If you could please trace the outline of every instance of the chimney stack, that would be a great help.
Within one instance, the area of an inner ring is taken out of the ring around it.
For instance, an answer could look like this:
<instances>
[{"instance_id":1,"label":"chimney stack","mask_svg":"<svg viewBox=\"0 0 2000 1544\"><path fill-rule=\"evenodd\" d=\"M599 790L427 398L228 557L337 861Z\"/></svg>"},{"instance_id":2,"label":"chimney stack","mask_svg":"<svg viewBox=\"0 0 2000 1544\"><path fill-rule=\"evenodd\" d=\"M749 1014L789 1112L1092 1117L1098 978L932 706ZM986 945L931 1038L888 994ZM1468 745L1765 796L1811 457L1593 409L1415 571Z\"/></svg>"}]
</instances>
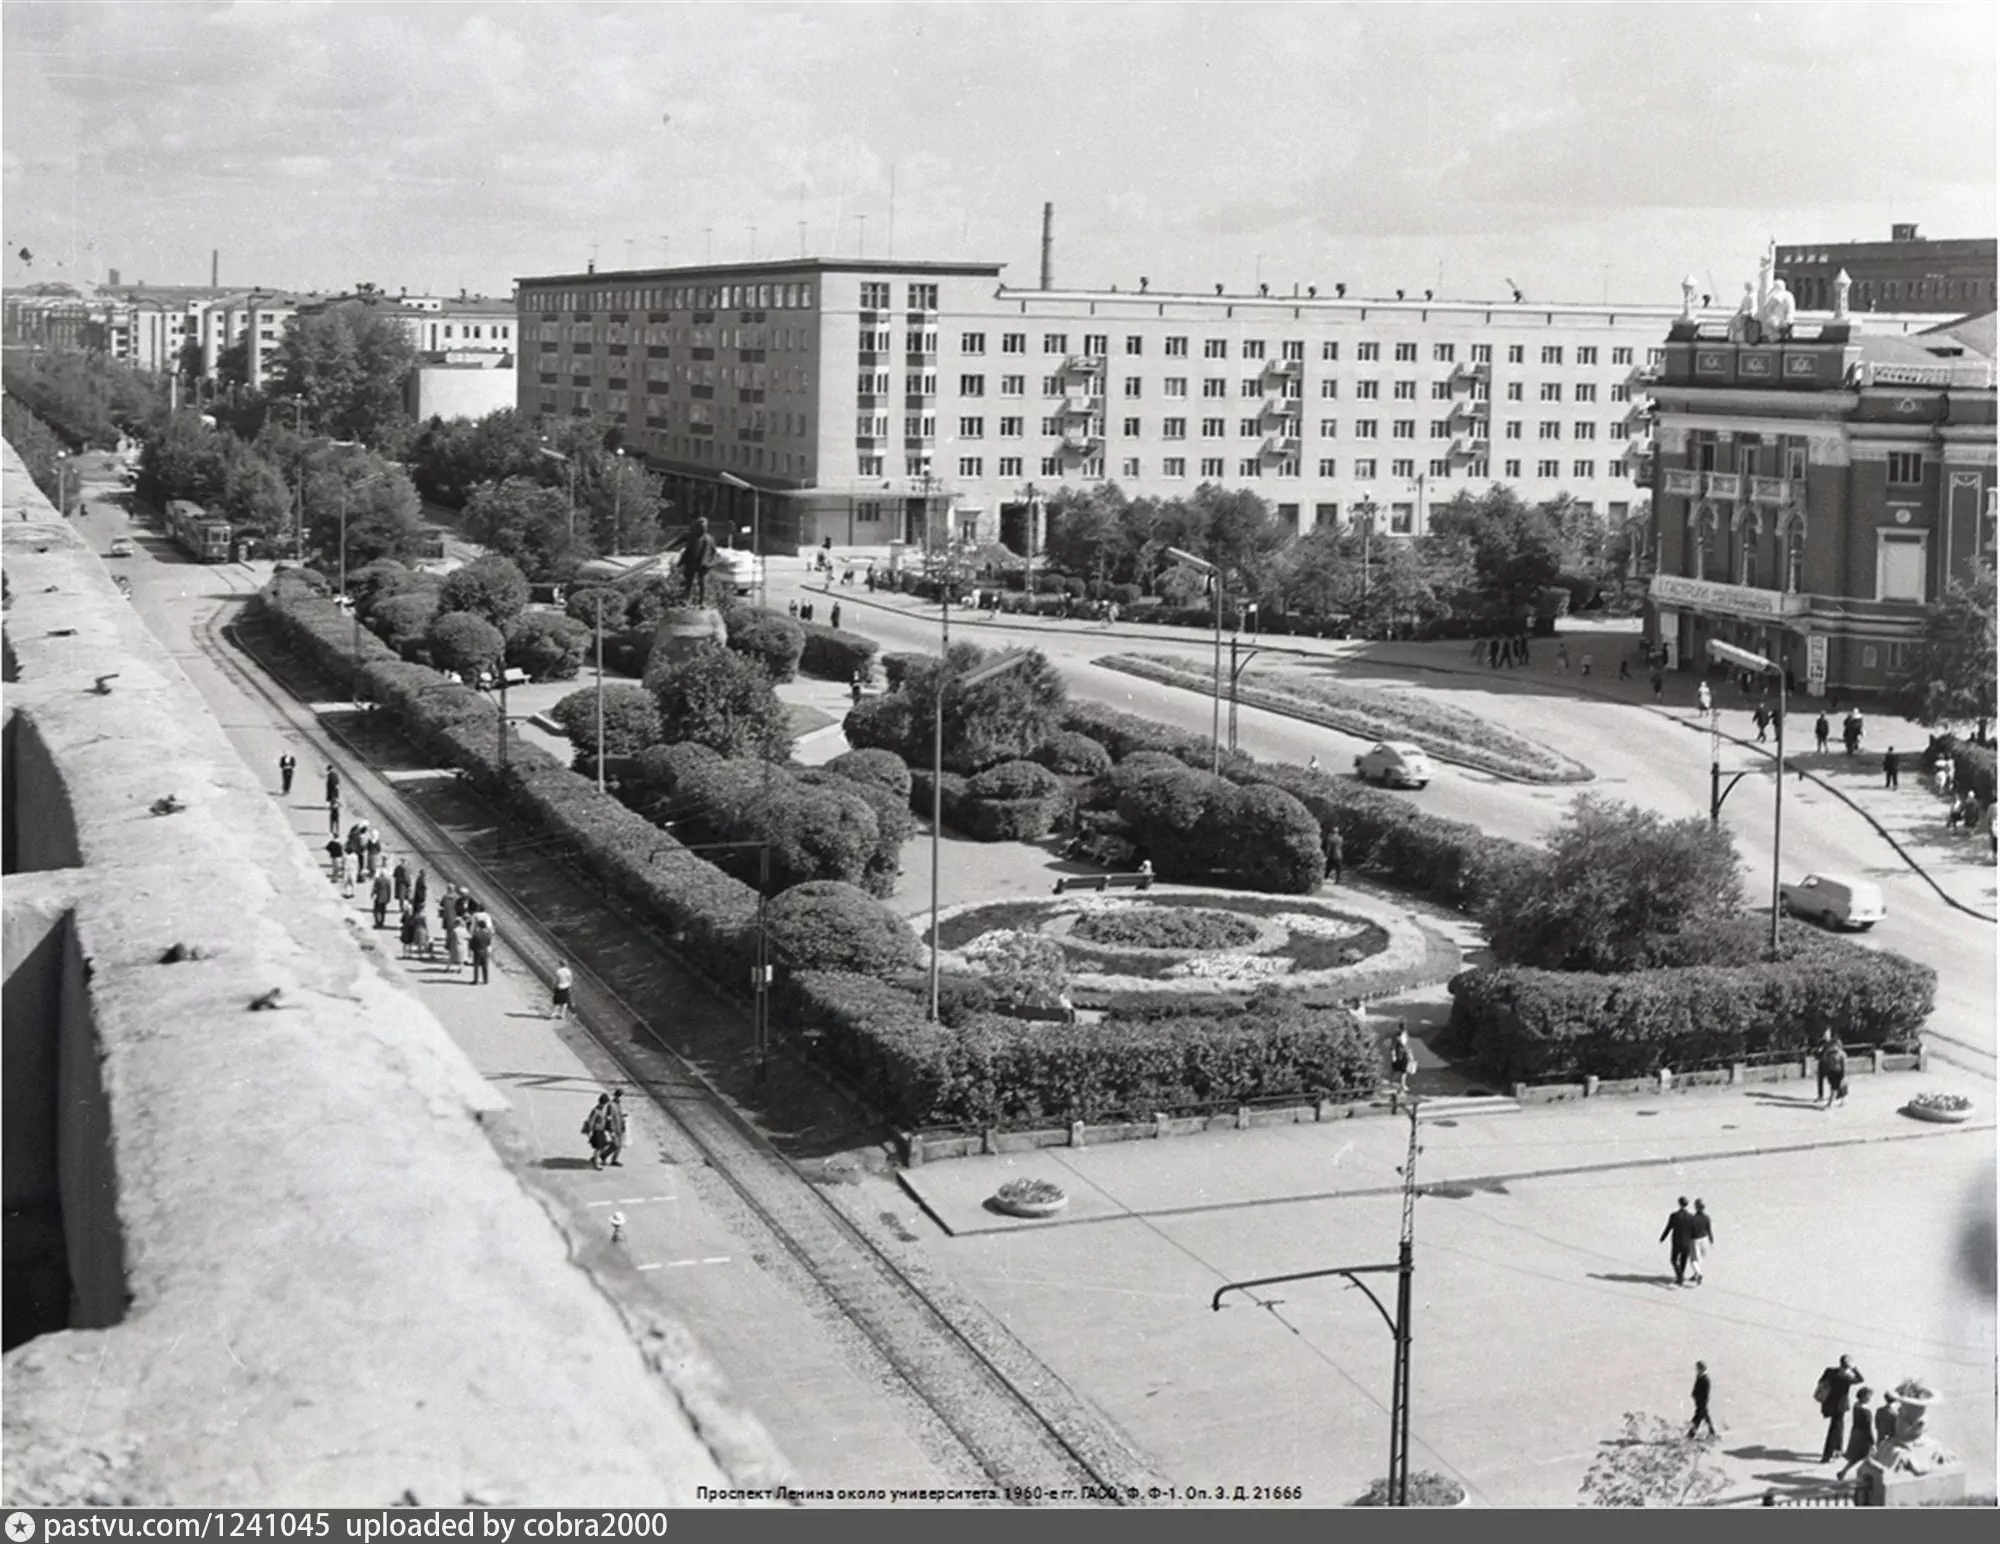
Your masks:
<instances>
[{"instance_id":1,"label":"chimney stack","mask_svg":"<svg viewBox=\"0 0 2000 1544\"><path fill-rule=\"evenodd\" d=\"M119 287L121 278L120 271L116 268L110 268L108 271L108 283L109 287L115 288Z\"/></svg>"},{"instance_id":2,"label":"chimney stack","mask_svg":"<svg viewBox=\"0 0 2000 1544\"><path fill-rule=\"evenodd\" d=\"M219 288L219 249L212 249L211 258L211 273L210 288Z\"/></svg>"},{"instance_id":3,"label":"chimney stack","mask_svg":"<svg viewBox=\"0 0 2000 1544\"><path fill-rule=\"evenodd\" d=\"M1040 288L1045 291L1052 289L1053 213L1053 202L1045 202L1043 211L1040 277Z\"/></svg>"}]
</instances>

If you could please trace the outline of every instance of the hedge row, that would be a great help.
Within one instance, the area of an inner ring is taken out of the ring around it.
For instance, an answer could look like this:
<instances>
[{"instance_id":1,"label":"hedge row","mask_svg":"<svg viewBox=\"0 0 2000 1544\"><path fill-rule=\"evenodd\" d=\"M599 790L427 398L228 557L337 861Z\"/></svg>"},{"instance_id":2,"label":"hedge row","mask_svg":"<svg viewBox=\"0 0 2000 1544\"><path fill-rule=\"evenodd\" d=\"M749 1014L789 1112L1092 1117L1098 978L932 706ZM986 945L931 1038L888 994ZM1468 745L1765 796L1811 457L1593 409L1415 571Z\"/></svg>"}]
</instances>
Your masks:
<instances>
[{"instance_id":1,"label":"hedge row","mask_svg":"<svg viewBox=\"0 0 2000 1544\"><path fill-rule=\"evenodd\" d=\"M1694 966L1609 975L1502 968L1477 968L1453 978L1451 1026L1463 1047L1501 1083L1649 1076L1662 1069L1687 1069L1779 1054L1804 1054L1830 1029L1845 1046L1903 1047L1914 1043L1935 1002L1936 973L1928 967L1892 954L1849 947L1841 951L1808 950L1808 957L1733 966Z\"/></svg>"},{"instance_id":2,"label":"hedge row","mask_svg":"<svg viewBox=\"0 0 2000 1544\"><path fill-rule=\"evenodd\" d=\"M798 661L798 671L806 676L848 684L859 674L864 686L872 680L875 657L881 647L876 640L852 632L815 623L799 622L798 626L804 637L804 649Z\"/></svg>"},{"instance_id":3,"label":"hedge row","mask_svg":"<svg viewBox=\"0 0 2000 1544\"><path fill-rule=\"evenodd\" d=\"M926 822L931 819L935 802L947 827L978 841L1035 841L1049 834L1070 806L1071 796L1066 785L1032 762L1007 763L972 778L946 771L934 801L932 773L928 769L913 771L908 799L911 812ZM985 781L992 773L1023 767L1052 778L1055 787L1033 790L1010 791L1015 784Z\"/></svg>"},{"instance_id":4,"label":"hedge row","mask_svg":"<svg viewBox=\"0 0 2000 1544\"><path fill-rule=\"evenodd\" d=\"M1324 881L1325 869L1318 822L1297 799L1272 786L1241 783L1178 764L1155 764L1148 758L1136 763L1129 760L1102 780L1095 799L1112 798L1134 842L1162 879L1193 883L1222 883L1275 893L1310 894Z\"/></svg>"},{"instance_id":5,"label":"hedge row","mask_svg":"<svg viewBox=\"0 0 2000 1544\"><path fill-rule=\"evenodd\" d=\"M1381 1078L1381 1054L1376 1038L1342 1010L1309 1010L1282 996L1256 999L1241 1010L1062 1025L1031 1024L978 1012L961 1013L957 1027L931 1026L914 996L872 976L807 972L782 982L778 996L784 1011L802 1028L820 1035L827 1056L901 1125L998 1129L1149 1118L1156 1113L1279 1097L1313 1098L1376 1088Z\"/></svg>"}]
</instances>

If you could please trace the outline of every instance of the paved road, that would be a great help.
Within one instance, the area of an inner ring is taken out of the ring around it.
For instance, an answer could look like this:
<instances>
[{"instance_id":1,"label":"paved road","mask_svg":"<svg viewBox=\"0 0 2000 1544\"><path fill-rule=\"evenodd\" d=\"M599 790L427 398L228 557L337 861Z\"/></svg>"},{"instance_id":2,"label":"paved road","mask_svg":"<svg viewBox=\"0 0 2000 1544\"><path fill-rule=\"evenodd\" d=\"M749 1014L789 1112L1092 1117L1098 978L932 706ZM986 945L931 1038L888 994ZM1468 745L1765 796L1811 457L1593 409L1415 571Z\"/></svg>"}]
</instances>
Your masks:
<instances>
[{"instance_id":1,"label":"paved road","mask_svg":"<svg viewBox=\"0 0 2000 1544\"><path fill-rule=\"evenodd\" d=\"M1427 790L1399 795L1443 815L1509 838L1532 841L1542 837L1581 793L1599 793L1676 815L1707 811L1711 743L1690 709L1677 716L1577 693L1555 677L1436 673L1366 661L1355 666L1354 679L1415 688L1515 728L1592 767L1598 780L1586 785L1545 786L1517 783L1465 768L1443 767ZM1891 915L1862 943L1897 950L1937 968L1941 980L1933 1031L1960 1044L1940 1049L1991 1075L1995 1045L1995 928L1949 906L1895 854L1860 814L1827 791L1794 779L1785 786L1783 873L1788 880L1812 871L1857 872L1882 883ZM1213 645L1197 635L1132 641L1085 622L1060 625L976 620L953 611L953 634L993 647L1038 646L1061 669L1076 695L1207 735L1212 707L1201 695L1106 670L1091 661L1112 652L1178 653L1208 663ZM1769 759L1725 742L1721 753L1725 772L1757 767L1728 798L1722 815L1739 842L1751 904L1769 904L1773 814ZM1315 755L1328 770L1346 769L1368 742L1247 706L1239 711L1239 744L1256 756L1302 763ZM836 588L848 627L879 639L886 650L936 650L939 612L901 598L878 605L864 593ZM777 568L770 578L774 605L808 593L824 606L823 591L794 569ZM1286 644L1332 657L1354 654L1355 646L1295 638Z\"/></svg>"}]
</instances>

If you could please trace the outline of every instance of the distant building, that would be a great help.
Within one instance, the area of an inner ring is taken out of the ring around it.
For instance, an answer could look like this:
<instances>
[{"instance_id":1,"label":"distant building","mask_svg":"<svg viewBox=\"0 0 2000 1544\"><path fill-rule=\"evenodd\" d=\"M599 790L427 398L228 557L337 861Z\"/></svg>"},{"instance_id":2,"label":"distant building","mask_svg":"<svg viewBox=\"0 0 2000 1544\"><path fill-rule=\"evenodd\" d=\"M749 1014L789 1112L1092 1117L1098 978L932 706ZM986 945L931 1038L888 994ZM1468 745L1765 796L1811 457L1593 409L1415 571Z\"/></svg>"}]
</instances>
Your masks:
<instances>
[{"instance_id":1,"label":"distant building","mask_svg":"<svg viewBox=\"0 0 2000 1544\"><path fill-rule=\"evenodd\" d=\"M1850 310L1959 315L1992 309L2000 300L2000 280L1996 280L1996 238L1921 239L1915 224L1897 224L1888 241L1778 246L1775 270L1804 310L1831 310L1834 304L1834 282L1844 270L1851 283Z\"/></svg>"},{"instance_id":2,"label":"distant building","mask_svg":"<svg viewBox=\"0 0 2000 1544\"><path fill-rule=\"evenodd\" d=\"M1991 312L1914 335L1872 335L1840 300L1833 316L1787 316L1765 285L1756 311L1721 323L1688 313L1667 332L1664 369L1650 387L1657 409L1652 485L1658 561L1649 602L1648 631L1668 644L1679 669L1706 670L1708 642L1726 641L1783 662L1800 691L1843 699L1891 691L1904 679L1925 606L1994 551L1996 490L1994 328Z\"/></svg>"}]
</instances>

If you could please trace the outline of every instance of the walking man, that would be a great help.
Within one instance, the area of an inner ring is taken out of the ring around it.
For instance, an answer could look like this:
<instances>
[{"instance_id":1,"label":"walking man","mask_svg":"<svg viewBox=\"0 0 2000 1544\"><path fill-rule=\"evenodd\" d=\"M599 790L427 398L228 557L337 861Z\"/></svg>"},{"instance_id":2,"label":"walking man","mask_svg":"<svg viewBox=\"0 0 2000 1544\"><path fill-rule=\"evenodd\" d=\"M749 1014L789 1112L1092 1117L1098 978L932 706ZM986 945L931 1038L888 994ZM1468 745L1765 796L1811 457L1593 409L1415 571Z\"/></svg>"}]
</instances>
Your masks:
<instances>
[{"instance_id":1,"label":"walking man","mask_svg":"<svg viewBox=\"0 0 2000 1544\"><path fill-rule=\"evenodd\" d=\"M597 1102L583 1124L581 1131L589 1141L592 1150L591 1165L592 1169L602 1169L609 1140L608 1119L610 1097L601 1093Z\"/></svg>"},{"instance_id":2,"label":"walking man","mask_svg":"<svg viewBox=\"0 0 2000 1544\"><path fill-rule=\"evenodd\" d=\"M1344 843L1338 828L1330 825L1327 830L1323 842L1326 871L1336 886L1342 882L1344 863Z\"/></svg>"},{"instance_id":3,"label":"walking man","mask_svg":"<svg viewBox=\"0 0 2000 1544\"><path fill-rule=\"evenodd\" d=\"M1896 789L1899 785L1900 761L1895 749L1892 745L1886 752L1882 763L1885 781L1884 785L1886 789Z\"/></svg>"},{"instance_id":4,"label":"walking man","mask_svg":"<svg viewBox=\"0 0 2000 1544\"><path fill-rule=\"evenodd\" d=\"M427 870L418 869L413 882L411 894L411 903L413 908L420 913L424 910L427 899Z\"/></svg>"},{"instance_id":5,"label":"walking man","mask_svg":"<svg viewBox=\"0 0 2000 1544\"><path fill-rule=\"evenodd\" d=\"M392 879L394 890L394 899L399 903L406 901L409 897L411 875L406 858L399 856L393 868Z\"/></svg>"},{"instance_id":6,"label":"walking man","mask_svg":"<svg viewBox=\"0 0 2000 1544\"><path fill-rule=\"evenodd\" d=\"M1670 1261L1674 1274L1676 1285L1684 1285L1692 1235L1693 1215L1688 1209L1688 1197L1679 1197L1675 1211L1671 1213L1659 1241L1670 1241Z\"/></svg>"},{"instance_id":7,"label":"walking man","mask_svg":"<svg viewBox=\"0 0 2000 1544\"><path fill-rule=\"evenodd\" d=\"M1689 1271L1693 1285L1703 1284L1705 1261L1714 1241L1713 1219L1706 1212L1703 1200L1696 1197L1690 1229Z\"/></svg>"},{"instance_id":8,"label":"walking man","mask_svg":"<svg viewBox=\"0 0 2000 1544\"><path fill-rule=\"evenodd\" d=\"M1703 681L1698 684L1696 697L1698 712L1704 715L1709 714L1712 710L1713 699L1711 689L1707 681Z\"/></svg>"},{"instance_id":9,"label":"walking man","mask_svg":"<svg viewBox=\"0 0 2000 1544\"><path fill-rule=\"evenodd\" d=\"M574 976L566 963L559 963L554 976L552 992L552 1004L549 1016L566 1022L569 1013Z\"/></svg>"},{"instance_id":10,"label":"walking man","mask_svg":"<svg viewBox=\"0 0 2000 1544\"><path fill-rule=\"evenodd\" d=\"M1821 1462L1830 1463L1843 1455L1846 1419L1853 1389L1863 1381L1863 1373L1853 1366L1850 1356L1843 1354L1836 1365L1825 1369L1821 1375L1816 1390L1821 1412L1828 1422Z\"/></svg>"},{"instance_id":11,"label":"walking man","mask_svg":"<svg viewBox=\"0 0 2000 1544\"><path fill-rule=\"evenodd\" d=\"M281 779L281 794L288 796L292 788L297 766L296 758L288 752L280 756L278 765Z\"/></svg>"},{"instance_id":12,"label":"walking man","mask_svg":"<svg viewBox=\"0 0 2000 1544\"><path fill-rule=\"evenodd\" d=\"M1696 1376L1692 1389L1694 1413L1687 1435L1693 1439L1705 1426L1711 1438L1718 1435L1710 1414L1710 1403L1712 1386L1705 1362L1696 1361Z\"/></svg>"},{"instance_id":13,"label":"walking man","mask_svg":"<svg viewBox=\"0 0 2000 1544\"><path fill-rule=\"evenodd\" d=\"M383 872L377 872L373 880L371 893L374 928L379 930L385 927L388 909L393 896L393 887L388 875Z\"/></svg>"},{"instance_id":14,"label":"walking man","mask_svg":"<svg viewBox=\"0 0 2000 1544\"><path fill-rule=\"evenodd\" d=\"M1654 699L1657 703L1663 699L1664 677L1662 670L1655 668L1651 674L1651 686Z\"/></svg>"},{"instance_id":15,"label":"walking man","mask_svg":"<svg viewBox=\"0 0 2000 1544\"><path fill-rule=\"evenodd\" d=\"M340 781L337 771L329 765L325 772L325 792L326 802L331 805L337 805L340 800Z\"/></svg>"},{"instance_id":16,"label":"walking man","mask_svg":"<svg viewBox=\"0 0 2000 1544\"><path fill-rule=\"evenodd\" d=\"M841 608L840 603L836 601L831 605L829 619L831 627L837 630L840 628Z\"/></svg>"},{"instance_id":17,"label":"walking man","mask_svg":"<svg viewBox=\"0 0 2000 1544\"><path fill-rule=\"evenodd\" d=\"M473 984L490 984L490 956L494 941L494 932L489 919L483 912L474 917L468 941L470 948Z\"/></svg>"},{"instance_id":18,"label":"walking man","mask_svg":"<svg viewBox=\"0 0 2000 1544\"><path fill-rule=\"evenodd\" d=\"M1835 1104L1844 1105L1846 1057L1843 1044L1829 1030L1824 1032L1819 1060L1819 1072L1825 1106L1830 1109Z\"/></svg>"},{"instance_id":19,"label":"walking man","mask_svg":"<svg viewBox=\"0 0 2000 1544\"><path fill-rule=\"evenodd\" d=\"M610 1102L606 1109L607 1150L610 1164L614 1166L622 1166L622 1152L626 1136L626 1112L622 1102L623 1088L616 1088L613 1092Z\"/></svg>"},{"instance_id":20,"label":"walking man","mask_svg":"<svg viewBox=\"0 0 2000 1544\"><path fill-rule=\"evenodd\" d=\"M1842 1482L1856 1466L1872 1454L1875 1444L1874 1413L1871 1407L1872 1392L1867 1387L1856 1390L1850 1430L1845 1448L1843 1465L1834 1478Z\"/></svg>"},{"instance_id":21,"label":"walking man","mask_svg":"<svg viewBox=\"0 0 2000 1544\"><path fill-rule=\"evenodd\" d=\"M1853 756L1857 754L1864 730L1863 718L1858 708L1850 707L1843 723L1843 737L1847 756Z\"/></svg>"},{"instance_id":22,"label":"walking man","mask_svg":"<svg viewBox=\"0 0 2000 1544\"><path fill-rule=\"evenodd\" d=\"M1761 701L1753 711L1753 722L1756 732L1756 738L1759 743L1766 741L1768 728L1771 721L1771 712Z\"/></svg>"},{"instance_id":23,"label":"walking man","mask_svg":"<svg viewBox=\"0 0 2000 1544\"><path fill-rule=\"evenodd\" d=\"M1398 1101L1407 1096L1409 1081L1414 1068L1414 1058L1406 1024L1399 1020L1396 1034L1390 1048L1390 1066Z\"/></svg>"},{"instance_id":24,"label":"walking man","mask_svg":"<svg viewBox=\"0 0 2000 1544\"><path fill-rule=\"evenodd\" d=\"M340 835L341 809L336 790L328 805L328 826L330 836L337 839Z\"/></svg>"},{"instance_id":25,"label":"walking man","mask_svg":"<svg viewBox=\"0 0 2000 1544\"><path fill-rule=\"evenodd\" d=\"M1814 729L1816 749L1819 754L1826 754L1830 737L1830 726L1826 714L1822 711L1816 719Z\"/></svg>"}]
</instances>

